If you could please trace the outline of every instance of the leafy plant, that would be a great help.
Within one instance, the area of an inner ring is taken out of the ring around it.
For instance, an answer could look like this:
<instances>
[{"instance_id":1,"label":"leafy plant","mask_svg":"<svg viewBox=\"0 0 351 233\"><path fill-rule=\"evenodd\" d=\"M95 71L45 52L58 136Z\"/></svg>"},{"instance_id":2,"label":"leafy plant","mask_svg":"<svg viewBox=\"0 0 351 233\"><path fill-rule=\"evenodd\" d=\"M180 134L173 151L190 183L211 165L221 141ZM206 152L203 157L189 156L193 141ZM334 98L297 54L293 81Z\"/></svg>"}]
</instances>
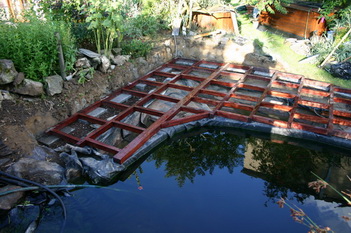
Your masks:
<instances>
[{"instance_id":1,"label":"leafy plant","mask_svg":"<svg viewBox=\"0 0 351 233\"><path fill-rule=\"evenodd\" d=\"M44 21L33 18L27 18L27 22L19 22L15 24L8 24L0 23L0 59L9 59L13 61L17 70L21 72L24 72L27 78L37 81L43 81L44 76L45 77L59 72L59 67L57 47L57 42L54 33L59 32L61 36L62 43L65 61L66 63L66 69L71 69L74 63L76 50L75 45L75 41L70 32L70 26L62 21L56 21L48 20Z\"/></svg>"},{"instance_id":2,"label":"leafy plant","mask_svg":"<svg viewBox=\"0 0 351 233\"><path fill-rule=\"evenodd\" d=\"M141 41L142 40L134 39L130 41L124 41L124 43L122 43L122 54L129 55L131 55L132 58L142 57L146 57L149 52L151 51L152 47L150 43Z\"/></svg>"},{"instance_id":3,"label":"leafy plant","mask_svg":"<svg viewBox=\"0 0 351 233\"><path fill-rule=\"evenodd\" d=\"M86 5L82 5L87 13L86 22L90 23L88 29L94 30L94 35L96 46L98 53L101 53L102 46L104 49L104 53L108 58L111 53L112 47L115 40L117 39L119 44L122 40L122 35L124 15L123 14L124 1L120 0L121 1L102 0L102 1L89 0Z\"/></svg>"},{"instance_id":4,"label":"leafy plant","mask_svg":"<svg viewBox=\"0 0 351 233\"><path fill-rule=\"evenodd\" d=\"M125 26L124 35L129 37L132 38L139 38L143 36L151 36L151 37L155 36L160 29L162 29L166 28L166 26L160 22L160 20L156 17L152 15L140 14L135 17L131 18L127 21Z\"/></svg>"},{"instance_id":5,"label":"leafy plant","mask_svg":"<svg viewBox=\"0 0 351 233\"><path fill-rule=\"evenodd\" d=\"M242 0L244 3L252 5L256 7L260 10L266 11L273 14L277 11L282 13L286 15L287 11L284 5L287 5L293 2L292 0Z\"/></svg>"}]
</instances>

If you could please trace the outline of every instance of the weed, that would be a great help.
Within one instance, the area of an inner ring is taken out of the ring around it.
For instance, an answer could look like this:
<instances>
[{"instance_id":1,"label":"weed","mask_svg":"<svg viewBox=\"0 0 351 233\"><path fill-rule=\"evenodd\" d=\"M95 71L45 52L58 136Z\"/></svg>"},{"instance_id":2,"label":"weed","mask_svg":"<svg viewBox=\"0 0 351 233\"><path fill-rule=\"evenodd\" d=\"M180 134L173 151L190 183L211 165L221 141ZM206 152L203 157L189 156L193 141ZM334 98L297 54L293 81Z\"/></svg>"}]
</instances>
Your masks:
<instances>
[{"instance_id":1,"label":"weed","mask_svg":"<svg viewBox=\"0 0 351 233\"><path fill-rule=\"evenodd\" d=\"M151 51L152 47L150 43L141 41L142 40L134 39L130 41L124 41L124 43L122 43L122 53L126 55L131 55L132 58L142 57L146 57L149 52Z\"/></svg>"},{"instance_id":2,"label":"weed","mask_svg":"<svg viewBox=\"0 0 351 233\"><path fill-rule=\"evenodd\" d=\"M59 65L57 51L57 42L54 33L59 32L61 36L65 61L66 63L66 69L72 69L75 59L75 52L76 52L74 40L70 33L70 29L69 25L63 22L53 21L49 20L43 21L32 17L27 19L30 21L24 22L19 22L15 24L8 24L0 23L0 59L9 59L13 61L17 70L25 73L26 77L33 80L42 82L44 77L51 75L59 71Z\"/></svg>"}]
</instances>

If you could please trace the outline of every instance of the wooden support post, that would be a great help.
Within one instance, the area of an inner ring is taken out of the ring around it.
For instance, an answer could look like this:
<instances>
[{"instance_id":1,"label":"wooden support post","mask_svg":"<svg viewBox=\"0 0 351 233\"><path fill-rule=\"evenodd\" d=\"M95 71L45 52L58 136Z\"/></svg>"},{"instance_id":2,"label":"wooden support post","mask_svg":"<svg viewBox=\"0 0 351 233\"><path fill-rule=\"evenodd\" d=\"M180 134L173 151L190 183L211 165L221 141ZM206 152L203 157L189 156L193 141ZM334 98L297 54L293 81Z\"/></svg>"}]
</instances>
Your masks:
<instances>
[{"instance_id":1,"label":"wooden support post","mask_svg":"<svg viewBox=\"0 0 351 233\"><path fill-rule=\"evenodd\" d=\"M59 61L61 77L65 80L66 79L65 66L64 58L63 53L61 40L60 35L58 32L55 32L55 36L57 37L57 45Z\"/></svg>"},{"instance_id":2,"label":"wooden support post","mask_svg":"<svg viewBox=\"0 0 351 233\"><path fill-rule=\"evenodd\" d=\"M231 12L231 17L233 25L234 33L235 35L239 35L240 33L237 20L236 15L236 13L232 11Z\"/></svg>"}]
</instances>

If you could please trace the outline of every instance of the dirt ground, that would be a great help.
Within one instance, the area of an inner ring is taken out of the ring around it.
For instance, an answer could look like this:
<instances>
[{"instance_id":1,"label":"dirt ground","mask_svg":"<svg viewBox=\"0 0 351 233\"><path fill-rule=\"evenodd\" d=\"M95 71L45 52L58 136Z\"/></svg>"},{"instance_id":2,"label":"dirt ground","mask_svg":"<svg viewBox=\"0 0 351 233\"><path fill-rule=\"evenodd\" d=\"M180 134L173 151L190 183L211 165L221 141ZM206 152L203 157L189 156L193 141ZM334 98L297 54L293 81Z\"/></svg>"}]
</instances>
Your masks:
<instances>
[{"instance_id":1,"label":"dirt ground","mask_svg":"<svg viewBox=\"0 0 351 233\"><path fill-rule=\"evenodd\" d=\"M72 80L64 83L64 88L62 93L51 97L47 96L34 98L15 95L13 100L4 100L1 102L0 115L0 163L6 162L1 167L5 168L21 157L30 155L37 144L36 138L42 134L46 130L78 111L88 103L93 103L109 93L114 86L116 90L124 83L119 79L107 78L111 76L117 76L114 73L106 74L96 71L94 77L91 81L86 81L83 85L78 83L76 78ZM102 93L101 90L105 90L106 93Z\"/></svg>"}]
</instances>

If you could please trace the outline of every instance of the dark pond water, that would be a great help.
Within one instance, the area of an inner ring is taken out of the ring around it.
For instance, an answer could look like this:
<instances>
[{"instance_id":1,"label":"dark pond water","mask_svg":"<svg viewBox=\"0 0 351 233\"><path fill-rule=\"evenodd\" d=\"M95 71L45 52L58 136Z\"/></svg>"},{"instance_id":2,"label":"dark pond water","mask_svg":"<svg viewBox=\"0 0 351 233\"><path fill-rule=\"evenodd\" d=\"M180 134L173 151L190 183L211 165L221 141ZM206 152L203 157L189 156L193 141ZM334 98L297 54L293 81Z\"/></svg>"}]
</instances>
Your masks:
<instances>
[{"instance_id":1,"label":"dark pond water","mask_svg":"<svg viewBox=\"0 0 351 233\"><path fill-rule=\"evenodd\" d=\"M117 183L110 186L122 191L115 191L103 189L82 189L71 192L72 197L63 197L68 211L68 217L65 232L140 232L144 233L153 232L280 232L288 233L308 232L309 228L293 220L288 207L280 208L276 203L280 197L285 197L290 205L300 208L320 227L329 227L336 232L351 232L351 221L347 222L341 216L351 216L351 207L341 206L346 203L331 189L327 189L318 194L308 187L308 182L316 180L311 171L328 181L338 190L351 189L347 175L351 175L351 159L345 155L349 152L321 146L315 143L311 144L290 139L274 138L263 135L250 136L242 132L207 131L209 132L194 132L184 138L166 142L145 159L140 165L122 175ZM61 209L57 203L45 210L37 232L57 232L62 220ZM22 222L17 223L17 229L7 227L3 232L21 232L31 220L26 211L33 213L37 207L31 206L18 211L24 216Z\"/></svg>"}]
</instances>

